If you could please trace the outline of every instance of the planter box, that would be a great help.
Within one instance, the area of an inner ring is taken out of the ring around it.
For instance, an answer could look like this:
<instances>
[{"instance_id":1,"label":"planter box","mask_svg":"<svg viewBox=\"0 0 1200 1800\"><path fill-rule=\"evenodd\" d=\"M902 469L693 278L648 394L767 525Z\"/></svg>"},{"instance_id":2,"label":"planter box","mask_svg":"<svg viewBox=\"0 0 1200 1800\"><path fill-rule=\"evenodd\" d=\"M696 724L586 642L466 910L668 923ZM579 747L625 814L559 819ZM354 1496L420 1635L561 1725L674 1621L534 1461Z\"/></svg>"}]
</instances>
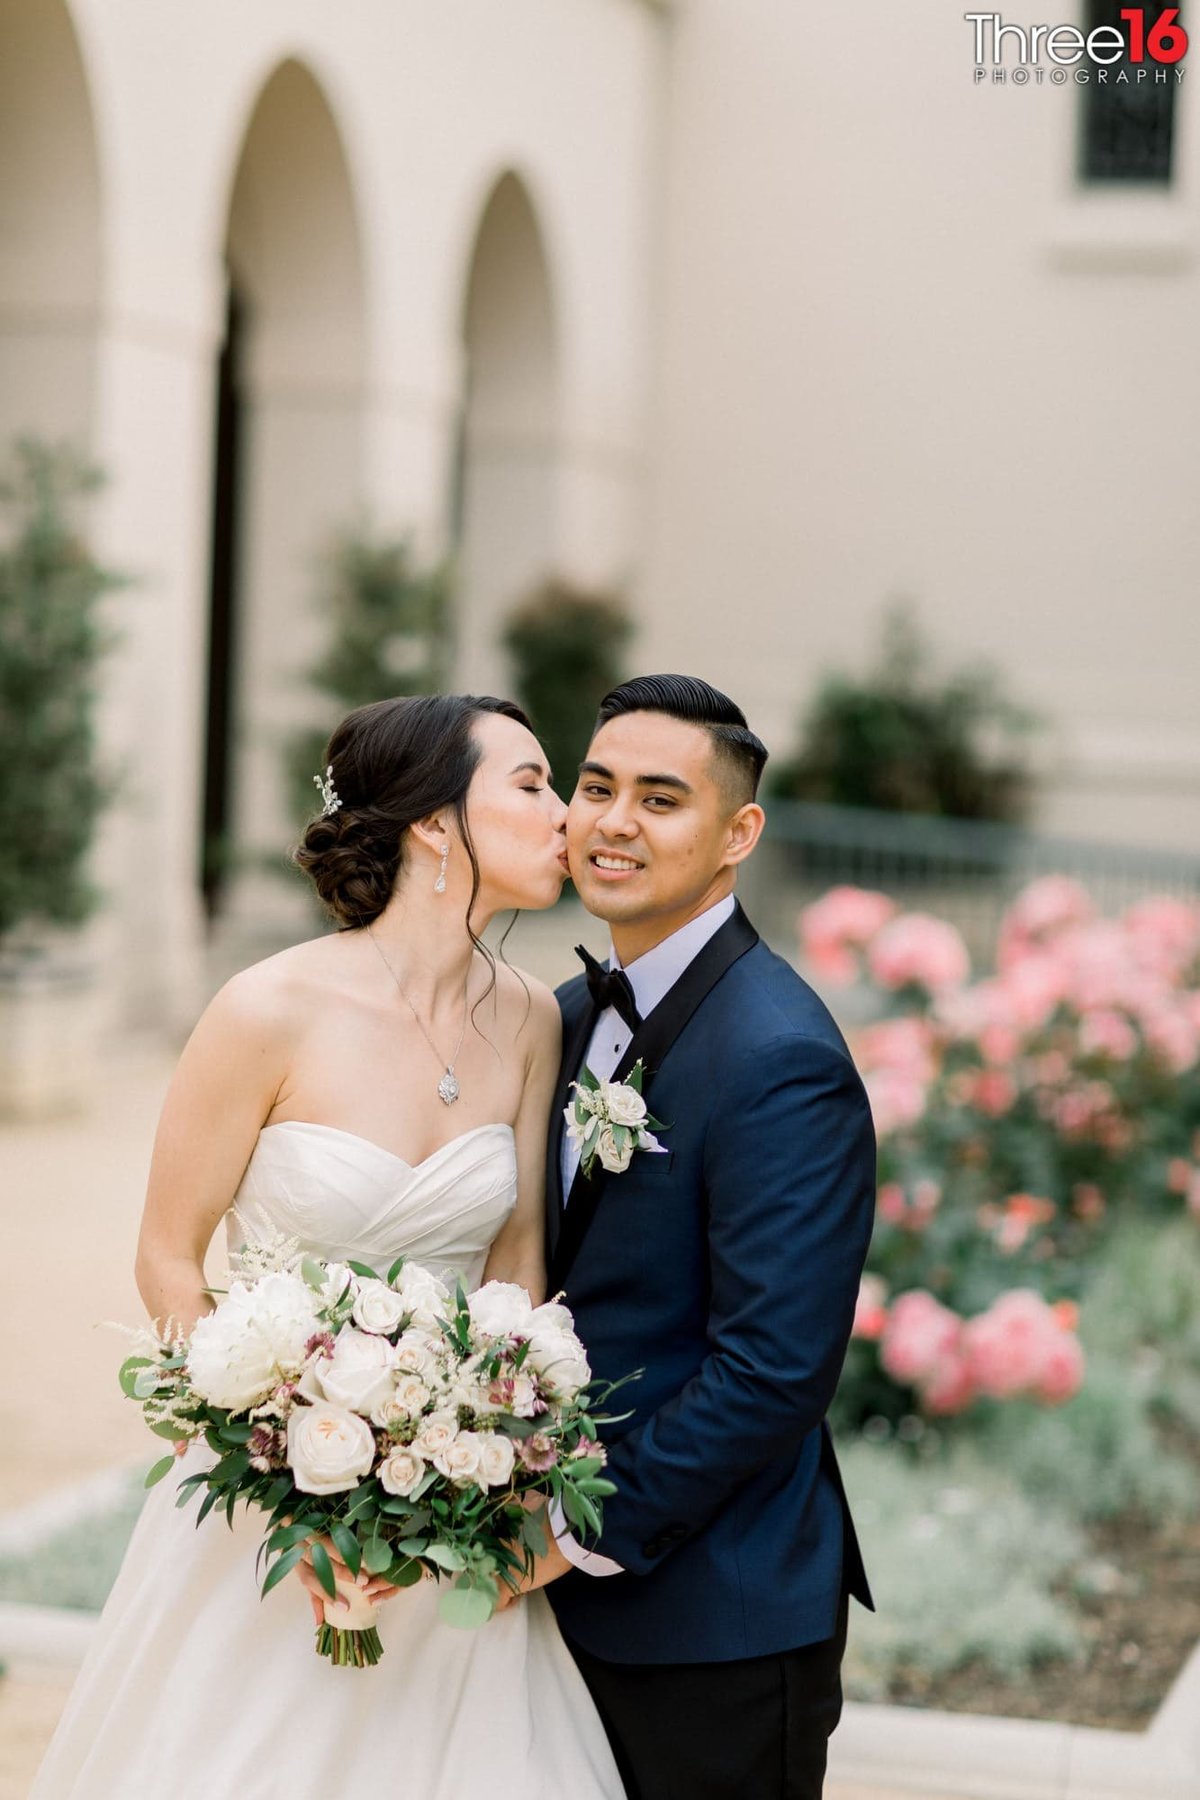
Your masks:
<instances>
[{"instance_id":1,"label":"planter box","mask_svg":"<svg viewBox=\"0 0 1200 1800\"><path fill-rule=\"evenodd\" d=\"M11 954L0 956L0 1119L30 1121L58 1117L86 1110L93 1096L97 1069L101 1006L99 984L94 967L56 952L35 955Z\"/></svg>"}]
</instances>

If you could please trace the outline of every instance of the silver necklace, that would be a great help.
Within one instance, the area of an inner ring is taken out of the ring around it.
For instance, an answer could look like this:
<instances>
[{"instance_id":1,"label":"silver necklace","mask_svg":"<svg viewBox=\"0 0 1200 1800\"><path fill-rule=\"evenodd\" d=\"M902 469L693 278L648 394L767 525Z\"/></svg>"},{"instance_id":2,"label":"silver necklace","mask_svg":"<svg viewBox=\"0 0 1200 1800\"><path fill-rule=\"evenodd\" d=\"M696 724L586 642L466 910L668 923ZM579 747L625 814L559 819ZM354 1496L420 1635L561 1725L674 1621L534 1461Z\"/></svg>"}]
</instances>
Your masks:
<instances>
[{"instance_id":1,"label":"silver necklace","mask_svg":"<svg viewBox=\"0 0 1200 1800\"><path fill-rule=\"evenodd\" d=\"M374 946L432 1051L439 1065L444 1067L444 1072L438 1084L437 1091L440 1099L449 1107L460 1097L461 1089L454 1068L464 1039L467 1014L466 1003L467 982L464 982L462 1024L452 1057L444 1066L441 1054L384 952L368 925L365 929Z\"/></svg>"}]
</instances>

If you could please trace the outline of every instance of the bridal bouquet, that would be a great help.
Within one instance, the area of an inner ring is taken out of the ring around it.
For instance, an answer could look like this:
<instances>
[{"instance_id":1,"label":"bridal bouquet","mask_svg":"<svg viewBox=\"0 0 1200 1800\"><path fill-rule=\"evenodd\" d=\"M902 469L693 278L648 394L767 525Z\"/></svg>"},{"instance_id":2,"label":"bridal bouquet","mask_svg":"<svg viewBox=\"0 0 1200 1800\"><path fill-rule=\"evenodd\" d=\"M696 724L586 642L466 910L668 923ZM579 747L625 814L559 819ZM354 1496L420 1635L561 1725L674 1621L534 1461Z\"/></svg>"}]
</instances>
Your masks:
<instances>
[{"instance_id":1,"label":"bridal bouquet","mask_svg":"<svg viewBox=\"0 0 1200 1800\"><path fill-rule=\"evenodd\" d=\"M545 1546L545 1502L554 1499L577 1530L599 1532L603 1497L616 1490L602 1475L605 1456L596 1427L610 1421L591 1410L613 1390L597 1391L569 1310L553 1302L535 1308L521 1287L491 1281L468 1297L461 1281L454 1292L425 1268L401 1258L381 1277L365 1264L324 1262L283 1241L242 1248L231 1287L186 1338L170 1326L146 1331L120 1371L122 1390L141 1407L151 1431L173 1441L203 1439L217 1456L216 1464L181 1481L180 1506L204 1489L198 1521L219 1508L231 1522L238 1500L266 1514L264 1596L307 1554L330 1600L345 1601L317 1632L317 1650L339 1664L370 1665L382 1654L372 1605L356 1586L339 1585L324 1539L356 1578L362 1568L402 1588L430 1573L445 1583L438 1607L446 1623L471 1628L494 1613L502 1580L515 1589ZM176 1463L167 1455L148 1472L147 1487L166 1476Z\"/></svg>"}]
</instances>

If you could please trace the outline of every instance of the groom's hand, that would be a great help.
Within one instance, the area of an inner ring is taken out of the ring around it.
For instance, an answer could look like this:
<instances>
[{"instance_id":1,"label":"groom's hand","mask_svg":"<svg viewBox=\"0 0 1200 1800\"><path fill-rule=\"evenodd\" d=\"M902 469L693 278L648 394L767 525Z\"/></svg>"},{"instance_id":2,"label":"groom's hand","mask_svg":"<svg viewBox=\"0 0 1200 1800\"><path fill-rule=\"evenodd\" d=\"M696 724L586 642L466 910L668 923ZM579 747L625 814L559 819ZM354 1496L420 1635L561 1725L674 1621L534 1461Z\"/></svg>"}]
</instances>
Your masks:
<instances>
[{"instance_id":1,"label":"groom's hand","mask_svg":"<svg viewBox=\"0 0 1200 1800\"><path fill-rule=\"evenodd\" d=\"M528 1593L544 1587L572 1569L572 1565L564 1555L555 1539L549 1534L549 1546L546 1552L535 1557L532 1570L515 1591L503 1581L499 1583L499 1597L496 1611L502 1611Z\"/></svg>"}]
</instances>

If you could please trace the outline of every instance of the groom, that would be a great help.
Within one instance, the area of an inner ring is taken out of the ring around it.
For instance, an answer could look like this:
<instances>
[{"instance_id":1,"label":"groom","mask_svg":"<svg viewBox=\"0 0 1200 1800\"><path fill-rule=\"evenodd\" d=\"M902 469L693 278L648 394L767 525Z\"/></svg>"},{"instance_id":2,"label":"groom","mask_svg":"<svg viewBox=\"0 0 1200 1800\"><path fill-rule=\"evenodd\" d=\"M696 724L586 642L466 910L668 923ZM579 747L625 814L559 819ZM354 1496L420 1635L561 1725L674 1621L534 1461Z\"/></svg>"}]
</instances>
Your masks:
<instances>
[{"instance_id":1,"label":"groom","mask_svg":"<svg viewBox=\"0 0 1200 1800\"><path fill-rule=\"evenodd\" d=\"M875 1142L866 1096L839 1030L821 1000L758 936L733 896L738 866L754 852L765 818L754 798L767 753L734 702L698 679L667 675L632 679L605 698L567 818L570 871L586 907L609 924L614 954L559 989L565 1046L548 1160L548 1292L564 1291L599 1378L645 1371L619 1398L634 1416L611 1431L603 1535L586 1549L562 1532L536 1570L608 1731L630 1800L820 1800L828 1738L839 1720L848 1595L872 1605L825 1418L843 1363L874 1212ZM625 1080L639 1061L662 1154L638 1149L623 1172L583 1171L563 1118L584 1065L599 1079Z\"/></svg>"}]
</instances>

